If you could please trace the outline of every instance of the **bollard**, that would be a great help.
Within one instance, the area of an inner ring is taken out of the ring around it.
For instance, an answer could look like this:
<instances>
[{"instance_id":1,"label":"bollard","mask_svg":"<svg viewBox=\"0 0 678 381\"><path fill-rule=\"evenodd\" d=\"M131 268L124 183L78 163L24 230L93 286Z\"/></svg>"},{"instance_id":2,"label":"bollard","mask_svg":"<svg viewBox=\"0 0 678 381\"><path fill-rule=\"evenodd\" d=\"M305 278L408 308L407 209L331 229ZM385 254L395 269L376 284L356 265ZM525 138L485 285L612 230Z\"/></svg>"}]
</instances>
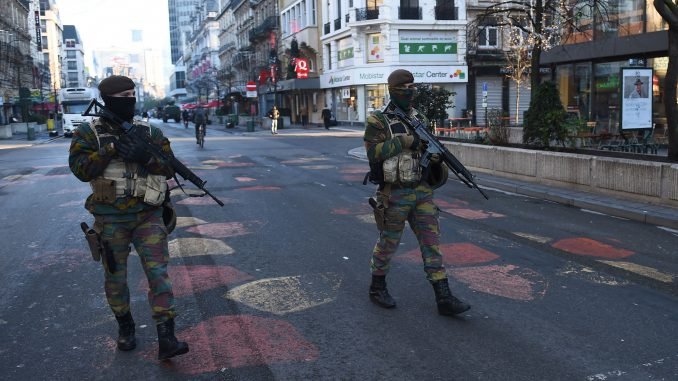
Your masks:
<instances>
[{"instance_id":1,"label":"bollard","mask_svg":"<svg viewBox=\"0 0 678 381\"><path fill-rule=\"evenodd\" d=\"M27 126L27 140L34 140L36 139L35 134L35 128L32 126Z\"/></svg>"},{"instance_id":2,"label":"bollard","mask_svg":"<svg viewBox=\"0 0 678 381\"><path fill-rule=\"evenodd\" d=\"M254 132L255 130L255 122L252 120L248 121L247 122L247 132Z\"/></svg>"}]
</instances>

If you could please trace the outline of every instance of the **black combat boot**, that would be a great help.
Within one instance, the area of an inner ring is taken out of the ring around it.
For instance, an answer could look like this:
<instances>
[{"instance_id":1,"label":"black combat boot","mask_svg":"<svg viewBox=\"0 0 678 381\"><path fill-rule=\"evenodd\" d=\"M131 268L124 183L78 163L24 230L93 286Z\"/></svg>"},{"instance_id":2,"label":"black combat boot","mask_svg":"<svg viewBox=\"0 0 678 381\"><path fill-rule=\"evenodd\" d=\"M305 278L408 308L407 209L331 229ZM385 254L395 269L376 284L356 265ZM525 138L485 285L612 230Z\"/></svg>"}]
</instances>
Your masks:
<instances>
[{"instance_id":1,"label":"black combat boot","mask_svg":"<svg viewBox=\"0 0 678 381\"><path fill-rule=\"evenodd\" d=\"M129 312L121 317L115 316L119 326L117 345L118 349L122 351L128 351L132 350L136 347L135 330L135 323L130 312Z\"/></svg>"},{"instance_id":2,"label":"black combat boot","mask_svg":"<svg viewBox=\"0 0 678 381\"><path fill-rule=\"evenodd\" d=\"M435 282L431 282L435 293L437 306L439 314L449 316L462 313L470 309L470 305L461 301L452 295L446 278Z\"/></svg>"},{"instance_id":3,"label":"black combat boot","mask_svg":"<svg viewBox=\"0 0 678 381\"><path fill-rule=\"evenodd\" d=\"M395 300L390 296L388 291L386 287L385 276L380 276L372 275L372 282L370 286L369 293L370 300L374 303L384 308L394 308L396 304Z\"/></svg>"},{"instance_id":4,"label":"black combat boot","mask_svg":"<svg viewBox=\"0 0 678 381\"><path fill-rule=\"evenodd\" d=\"M189 352L189 348L187 343L178 341L174 334L174 319L170 319L157 325L158 340L159 348L158 359L163 360Z\"/></svg>"}]
</instances>

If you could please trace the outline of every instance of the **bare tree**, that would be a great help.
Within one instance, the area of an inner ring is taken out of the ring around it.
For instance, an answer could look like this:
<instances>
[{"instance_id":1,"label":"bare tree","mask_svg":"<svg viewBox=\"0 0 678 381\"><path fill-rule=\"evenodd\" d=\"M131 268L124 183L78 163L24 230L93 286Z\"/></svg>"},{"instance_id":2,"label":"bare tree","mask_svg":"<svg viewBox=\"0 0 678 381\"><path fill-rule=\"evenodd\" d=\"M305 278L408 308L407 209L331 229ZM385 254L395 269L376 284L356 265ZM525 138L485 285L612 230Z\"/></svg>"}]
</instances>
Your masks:
<instances>
[{"instance_id":1,"label":"bare tree","mask_svg":"<svg viewBox=\"0 0 678 381\"><path fill-rule=\"evenodd\" d=\"M532 37L521 30L517 28L512 28L507 31L507 42L510 48L504 50L507 72L506 76L514 82L516 87L515 123L517 126L519 122L520 100L520 93L523 83L529 79L529 75L532 64L530 57L531 49L533 45Z\"/></svg>"},{"instance_id":2,"label":"bare tree","mask_svg":"<svg viewBox=\"0 0 678 381\"><path fill-rule=\"evenodd\" d=\"M654 0L653 4L656 10L669 25L668 35L669 39L668 55L669 59L668 66L664 82L665 94L665 111L667 119L668 143L668 157L678 161L678 108L676 104L676 100L678 80L678 5L672 0Z\"/></svg>"}]
</instances>

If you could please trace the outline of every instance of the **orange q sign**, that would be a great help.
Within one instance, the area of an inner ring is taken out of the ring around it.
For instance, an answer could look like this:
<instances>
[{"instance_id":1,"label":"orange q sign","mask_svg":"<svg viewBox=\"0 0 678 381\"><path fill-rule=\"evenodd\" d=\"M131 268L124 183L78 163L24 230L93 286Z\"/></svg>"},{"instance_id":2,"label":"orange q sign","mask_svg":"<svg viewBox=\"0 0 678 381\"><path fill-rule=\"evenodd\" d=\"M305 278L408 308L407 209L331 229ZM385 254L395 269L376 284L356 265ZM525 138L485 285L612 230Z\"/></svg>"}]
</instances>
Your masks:
<instances>
[{"instance_id":1,"label":"orange q sign","mask_svg":"<svg viewBox=\"0 0 678 381\"><path fill-rule=\"evenodd\" d=\"M297 75L297 78L308 78L308 63L307 59L303 58L296 58L295 61L295 71Z\"/></svg>"}]
</instances>

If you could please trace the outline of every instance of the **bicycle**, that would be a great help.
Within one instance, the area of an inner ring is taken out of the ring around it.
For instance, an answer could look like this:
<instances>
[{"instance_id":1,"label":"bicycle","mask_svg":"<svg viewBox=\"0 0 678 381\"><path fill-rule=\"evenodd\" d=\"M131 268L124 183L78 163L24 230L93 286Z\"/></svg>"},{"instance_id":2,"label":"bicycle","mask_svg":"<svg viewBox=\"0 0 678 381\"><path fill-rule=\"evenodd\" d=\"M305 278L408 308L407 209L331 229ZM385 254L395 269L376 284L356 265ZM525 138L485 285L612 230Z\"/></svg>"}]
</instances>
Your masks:
<instances>
[{"instance_id":1,"label":"bicycle","mask_svg":"<svg viewBox=\"0 0 678 381\"><path fill-rule=\"evenodd\" d=\"M204 132L205 126L204 124L200 124L198 128L198 135L197 137L200 148L204 148L205 134L205 130Z\"/></svg>"}]
</instances>

